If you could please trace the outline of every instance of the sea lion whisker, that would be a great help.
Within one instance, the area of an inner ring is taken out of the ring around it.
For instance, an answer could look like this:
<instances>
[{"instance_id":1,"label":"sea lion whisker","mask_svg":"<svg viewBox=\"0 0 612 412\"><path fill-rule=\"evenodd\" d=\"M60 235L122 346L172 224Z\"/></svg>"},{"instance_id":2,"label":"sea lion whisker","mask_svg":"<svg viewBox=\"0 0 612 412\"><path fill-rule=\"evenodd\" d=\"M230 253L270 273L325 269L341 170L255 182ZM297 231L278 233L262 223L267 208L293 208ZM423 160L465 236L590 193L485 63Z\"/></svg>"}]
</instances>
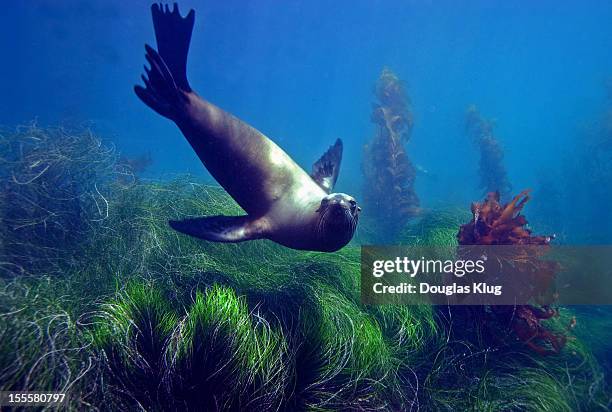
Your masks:
<instances>
[{"instance_id":1,"label":"sea lion whisker","mask_svg":"<svg viewBox=\"0 0 612 412\"><path fill-rule=\"evenodd\" d=\"M325 218L325 211L327 210L323 210L319 209L320 216L315 227L315 232L317 237L320 237L322 230L323 222Z\"/></svg>"},{"instance_id":2,"label":"sea lion whisker","mask_svg":"<svg viewBox=\"0 0 612 412\"><path fill-rule=\"evenodd\" d=\"M330 207L326 207L318 223L319 231L319 236L323 234L324 232L325 226L326 226L329 219L329 216L331 212L331 208Z\"/></svg>"},{"instance_id":3,"label":"sea lion whisker","mask_svg":"<svg viewBox=\"0 0 612 412\"><path fill-rule=\"evenodd\" d=\"M350 231L352 232L350 233L354 232L355 228L355 219L351 212L347 209L345 211L345 216L346 216Z\"/></svg>"}]
</instances>

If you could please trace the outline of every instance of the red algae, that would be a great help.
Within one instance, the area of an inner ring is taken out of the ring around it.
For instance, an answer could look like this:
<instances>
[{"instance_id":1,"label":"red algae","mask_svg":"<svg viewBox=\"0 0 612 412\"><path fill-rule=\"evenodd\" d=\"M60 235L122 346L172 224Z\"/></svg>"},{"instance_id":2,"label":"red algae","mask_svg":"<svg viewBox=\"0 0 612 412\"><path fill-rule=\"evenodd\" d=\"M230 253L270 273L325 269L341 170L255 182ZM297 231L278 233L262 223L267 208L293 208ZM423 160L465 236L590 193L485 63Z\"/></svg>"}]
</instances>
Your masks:
<instances>
[{"instance_id":1,"label":"red algae","mask_svg":"<svg viewBox=\"0 0 612 412\"><path fill-rule=\"evenodd\" d=\"M474 202L471 207L473 218L470 222L461 226L458 235L459 245L539 245L544 247L513 248L513 254L503 258L511 260L515 270L525 274L525 279L531 287L531 296L536 302L551 283L560 267L556 262L541 259L554 236L535 236L526 226L528 220L520 213L529 199L529 190L525 190L516 196L508 204L501 205L499 192L490 192L483 202ZM542 305L490 306L490 313L498 320L505 321L509 323L516 336L533 350L540 354L559 353L567 341L566 334L550 332L541 322L559 315L558 310L552 308L547 304ZM568 328L572 327L575 323L574 319Z\"/></svg>"}]
</instances>

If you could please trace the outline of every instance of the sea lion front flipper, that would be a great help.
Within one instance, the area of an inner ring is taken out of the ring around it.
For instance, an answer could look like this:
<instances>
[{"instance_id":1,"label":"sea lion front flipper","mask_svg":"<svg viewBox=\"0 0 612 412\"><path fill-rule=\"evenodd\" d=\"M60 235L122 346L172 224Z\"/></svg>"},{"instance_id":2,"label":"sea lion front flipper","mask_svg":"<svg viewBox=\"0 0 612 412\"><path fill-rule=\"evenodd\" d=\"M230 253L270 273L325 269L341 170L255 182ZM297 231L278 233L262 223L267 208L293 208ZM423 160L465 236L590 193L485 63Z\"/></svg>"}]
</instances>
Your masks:
<instances>
[{"instance_id":1,"label":"sea lion front flipper","mask_svg":"<svg viewBox=\"0 0 612 412\"><path fill-rule=\"evenodd\" d=\"M225 216L221 215L217 216L195 218L176 221L172 220L168 222L172 228L182 233L195 237L211 241L220 242L239 242L249 240L265 238L265 223L258 219L254 219L248 215L244 216Z\"/></svg>"},{"instance_id":2,"label":"sea lion front flipper","mask_svg":"<svg viewBox=\"0 0 612 412\"><path fill-rule=\"evenodd\" d=\"M333 146L331 146L313 166L311 176L316 183L328 193L331 193L338 177L341 162L342 158L343 146L341 139L337 139Z\"/></svg>"}]
</instances>

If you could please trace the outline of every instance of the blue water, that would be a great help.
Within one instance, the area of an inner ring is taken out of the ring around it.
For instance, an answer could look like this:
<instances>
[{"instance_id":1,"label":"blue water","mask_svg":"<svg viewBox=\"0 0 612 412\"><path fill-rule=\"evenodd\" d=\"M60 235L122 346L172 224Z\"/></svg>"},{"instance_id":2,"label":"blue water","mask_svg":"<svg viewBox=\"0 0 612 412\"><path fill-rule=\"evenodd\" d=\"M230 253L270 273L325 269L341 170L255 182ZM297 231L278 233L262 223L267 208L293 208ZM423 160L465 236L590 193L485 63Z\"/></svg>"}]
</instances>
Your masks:
<instances>
[{"instance_id":1,"label":"blue water","mask_svg":"<svg viewBox=\"0 0 612 412\"><path fill-rule=\"evenodd\" d=\"M466 205L482 196L477 173L478 150L464 134L465 108L476 103L485 117L497 119L496 134L505 151L505 165L515 190L537 186L545 174L555 183L567 181L568 166L587 131L593 129L607 108L605 81L612 76L612 1L561 1L517 2L487 1L308 1L299 2L181 1L183 14L193 7L197 13L187 72L193 88L207 99L247 121L272 138L307 169L338 136L345 140L345 156L337 189L359 195L362 188L360 164L363 144L373 136L374 127L370 120L374 83L383 67L390 67L405 83L414 108L415 125L408 149L411 160L431 173L417 176L417 191L425 208L448 203ZM183 172L208 175L175 125L148 109L131 91L142 73L144 42L155 44L148 1L122 1L33 0L3 4L0 20L0 124L12 126L34 120L43 125L88 125L131 157L149 152L155 161L149 175L165 176ZM588 242L588 232L609 228L585 227L588 223L576 223L570 231L583 230L574 240ZM567 186L557 188L566 198L562 208L567 218L572 216L573 207ZM572 171L569 177L581 188L584 177ZM588 189L581 198L589 199Z\"/></svg>"},{"instance_id":2,"label":"blue water","mask_svg":"<svg viewBox=\"0 0 612 412\"><path fill-rule=\"evenodd\" d=\"M203 97L248 122L276 141L307 170L337 137L344 139L345 152L337 190L355 195L359 200L363 187L361 164L363 146L376 132L370 118L374 100L373 87L383 67L389 67L404 81L416 120L407 151L412 162L430 173L417 175L416 190L424 209L453 205L468 210L470 202L483 198L478 171L478 150L465 133L465 111L470 104L476 104L484 117L497 119L495 133L505 153L505 166L515 193L530 186L536 192L525 213L535 228L557 233L560 244L612 243L612 100L612 59L612 1L377 1L301 1L187 0L179 2L183 14L195 7L196 21L188 62L188 77L193 88ZM150 153L154 162L147 176L166 177L187 173L210 177L176 126L144 105L132 92L144 69L144 43L155 44L148 0L28 0L3 2L0 17L0 125L11 127L34 121L41 125L88 126L130 157ZM612 307L582 307L578 313L592 322L577 333L589 340L607 374L612 364L608 335L596 325L609 325ZM593 152L588 143L608 133L609 144Z\"/></svg>"}]
</instances>

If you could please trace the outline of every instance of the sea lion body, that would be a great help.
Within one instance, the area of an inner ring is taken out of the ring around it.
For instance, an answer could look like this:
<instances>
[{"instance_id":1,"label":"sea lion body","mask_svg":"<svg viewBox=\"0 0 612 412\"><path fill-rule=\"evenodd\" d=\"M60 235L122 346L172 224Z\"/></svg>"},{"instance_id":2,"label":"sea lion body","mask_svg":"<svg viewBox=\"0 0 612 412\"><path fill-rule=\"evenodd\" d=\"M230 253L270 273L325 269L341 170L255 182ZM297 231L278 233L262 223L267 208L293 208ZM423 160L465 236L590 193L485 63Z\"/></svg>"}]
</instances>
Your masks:
<instances>
[{"instance_id":1,"label":"sea lion body","mask_svg":"<svg viewBox=\"0 0 612 412\"><path fill-rule=\"evenodd\" d=\"M185 71L187 55L194 19L193 9L185 19L181 17L175 4L173 11L153 4L152 11L159 52L146 45L146 57L152 68L144 68L148 76L143 78L146 88L135 86L136 93L148 106L176 123L208 171L246 212L247 216L213 216L169 222L174 229L187 234L212 241L233 242L265 238L295 249L330 251L338 250L349 242L355 230L360 209L353 198L344 194L329 194L337 178L342 152L342 144L339 139L314 166L312 176L308 174L274 142L256 129L198 96L188 84Z\"/></svg>"},{"instance_id":2,"label":"sea lion body","mask_svg":"<svg viewBox=\"0 0 612 412\"><path fill-rule=\"evenodd\" d=\"M268 212L271 206L283 198L285 202L291 202L292 194L298 196L300 202L316 201L317 207L321 198L326 194L299 165L271 140L260 132L242 121L191 92L188 96L188 102L175 121L194 149L202 162L211 174L248 214L255 216L261 216Z\"/></svg>"}]
</instances>

